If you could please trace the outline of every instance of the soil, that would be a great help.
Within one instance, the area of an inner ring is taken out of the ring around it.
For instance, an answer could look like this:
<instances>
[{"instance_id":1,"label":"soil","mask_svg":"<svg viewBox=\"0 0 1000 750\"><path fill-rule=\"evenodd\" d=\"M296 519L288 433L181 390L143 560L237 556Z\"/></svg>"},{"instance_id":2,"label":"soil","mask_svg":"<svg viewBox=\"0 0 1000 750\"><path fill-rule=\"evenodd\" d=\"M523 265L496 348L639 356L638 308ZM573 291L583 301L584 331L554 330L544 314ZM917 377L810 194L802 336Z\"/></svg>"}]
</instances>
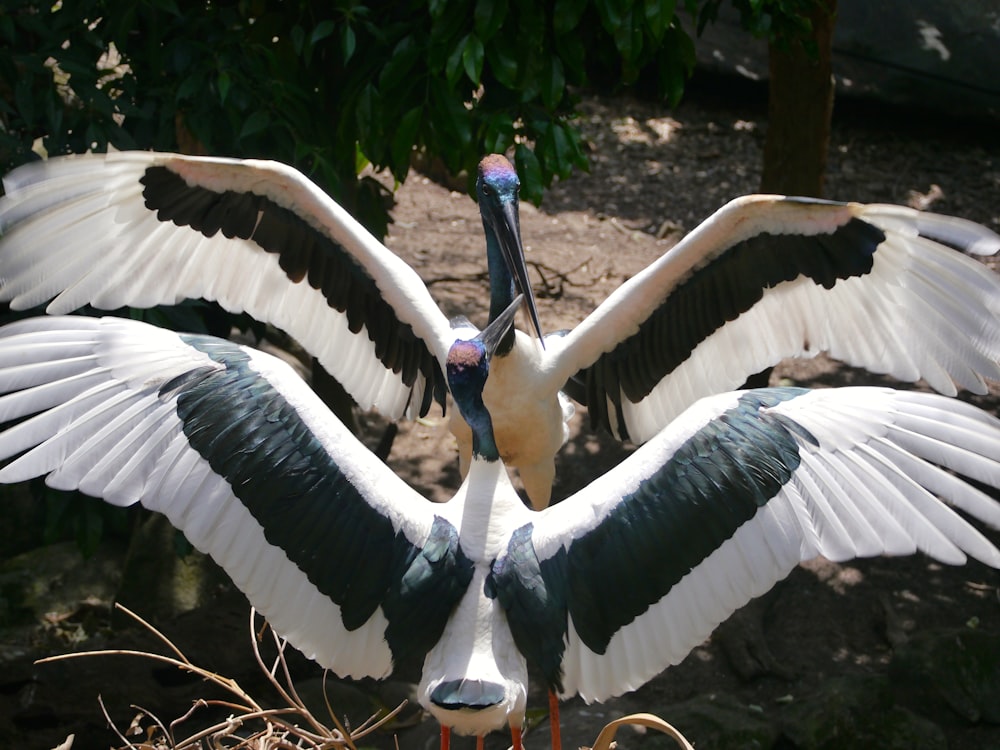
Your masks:
<instances>
[{"instance_id":1,"label":"soil","mask_svg":"<svg viewBox=\"0 0 1000 750\"><path fill-rule=\"evenodd\" d=\"M728 199L757 191L766 118L762 93L707 85L693 87L686 101L672 111L654 103L610 97L585 99L580 123L590 148L591 170L554 185L541 208L522 205L521 225L545 331L573 327L621 283L651 262ZM933 628L968 628L1000 634L1000 574L976 562L953 569L919 556L835 564L820 560L801 567L764 599L755 616L778 667L749 681L741 678L717 635L640 690L602 705L585 706L577 699L563 703L564 747L590 746L607 719L637 711L653 712L671 721L671 707L697 696L727 694L764 716L811 694L837 676L885 675L899 641ZM1000 232L1000 145L993 131L916 112L888 112L871 105L838 102L828 164L826 195L833 199L910 204L972 219ZM414 173L398 191L387 245L416 267L447 314L466 313L481 325L486 314L481 225L475 205L467 195ZM52 708L27 712L32 747L52 747L70 732L78 733L77 747L106 747L116 741L102 730L97 695L128 725L130 702L145 705L164 718L176 716L162 702L189 700L201 683L180 690L162 683L164 672L136 659L111 664L63 665L31 670L32 701ZM245 601L223 583L212 605L159 625L197 661L202 656L217 669L250 682ZM459 483L454 445L443 420L434 417L402 428L393 446L390 462L403 477L433 500L447 500ZM580 407L572 425L572 439L559 456L554 498L562 499L620 460L630 450L586 428L585 410ZM824 386L888 381L822 358L784 363L772 373L772 381ZM945 729L950 749L1000 747L1000 727L962 720L939 703L913 707ZM399 732L398 747L423 749L435 740L432 722ZM122 631L105 639L116 648L150 643L135 631ZM1000 387L971 400L996 414L1000 405ZM372 443L380 437L385 424L374 414L361 418ZM619 745L633 747L647 739L636 733L621 735ZM333 702L356 725L367 716L365 707L353 713ZM544 730L528 735L529 748L549 742ZM6 691L11 701L26 701L24 685ZM544 711L545 695L535 689L531 707ZM488 744L506 748L508 739L495 734ZM470 740L455 740L458 748L472 747ZM371 742L389 748L391 739Z\"/></svg>"}]
</instances>

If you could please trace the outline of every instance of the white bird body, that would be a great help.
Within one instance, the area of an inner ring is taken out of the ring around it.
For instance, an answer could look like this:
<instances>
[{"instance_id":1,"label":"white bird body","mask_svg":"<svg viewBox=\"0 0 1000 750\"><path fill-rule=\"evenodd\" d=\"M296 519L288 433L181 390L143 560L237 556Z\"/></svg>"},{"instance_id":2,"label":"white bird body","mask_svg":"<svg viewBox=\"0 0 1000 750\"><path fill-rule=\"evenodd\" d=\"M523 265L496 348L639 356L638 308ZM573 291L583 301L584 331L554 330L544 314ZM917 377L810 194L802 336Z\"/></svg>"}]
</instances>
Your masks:
<instances>
[{"instance_id":1,"label":"white bird body","mask_svg":"<svg viewBox=\"0 0 1000 750\"><path fill-rule=\"evenodd\" d=\"M739 387L749 376L788 358L825 352L849 364L908 381L924 378L934 389L952 396L958 386L982 394L988 381L1000 381L1000 279L982 264L949 246L985 256L1000 251L1000 236L970 221L886 205L845 204L758 194L728 202L663 256L624 284L565 337L546 336L544 348L520 335L512 352L494 360L486 397L503 457L521 472L534 508L548 505L556 453L565 436L567 410L558 398L562 388L587 405L591 423L638 444L648 440L697 399ZM444 361L456 335L417 274L297 171L281 164L148 153L117 153L53 159L21 168L7 177L0 211L0 298L17 310L48 302L48 313L65 313L87 303L106 308L174 303L201 297L283 328L315 356L363 408L375 407L391 418L426 413L433 400L445 403ZM516 225L516 173L490 156L493 197L503 188L507 224ZM468 430L453 420L465 469L471 457ZM490 262L494 297L512 284ZM482 208L489 250L493 228Z\"/></svg>"},{"instance_id":2,"label":"white bird body","mask_svg":"<svg viewBox=\"0 0 1000 750\"><path fill-rule=\"evenodd\" d=\"M384 677L401 663L423 664L418 700L445 725L473 735L524 722L528 664L534 665L554 692L599 701L635 688L686 655L732 612L788 574L800 560L923 552L946 563L961 564L969 556L1000 569L1000 551L957 511L1000 529L1000 504L956 475L1000 488L1000 420L963 402L937 395L877 388L769 389L721 394L699 401L614 469L555 506L536 512L522 506L473 407L465 400L478 386L465 380L460 403L481 444L460 490L445 505L428 503L360 444L285 363L247 347L209 337L178 334L121 318L41 317L0 328L0 422L23 420L0 433L0 458L17 457L0 470L0 483L42 476L54 488L75 488L123 506L137 502L164 513L200 549L212 555L278 632L310 657L341 675Z\"/></svg>"},{"instance_id":3,"label":"white bird body","mask_svg":"<svg viewBox=\"0 0 1000 750\"><path fill-rule=\"evenodd\" d=\"M480 595L488 573L488 568L477 568L466 595L459 603L452 618L448 622L437 645L427 654L417 692L421 702L440 724L449 727L458 734L479 736L507 726L521 727L527 707L528 674L526 661L517 648L502 610L495 601ZM442 686L463 681L475 681L501 686L502 700L482 708L449 708L436 703L429 698Z\"/></svg>"},{"instance_id":4,"label":"white bird body","mask_svg":"<svg viewBox=\"0 0 1000 750\"><path fill-rule=\"evenodd\" d=\"M527 663L515 644L503 610L495 599L483 595L492 564L508 546L512 530L527 522L532 514L520 500L502 463L473 459L465 479L454 497L441 507L442 515L459 531L462 549L475 566L471 583L448 622L439 641L427 655L418 689L421 702L443 726L449 726L459 734L482 735L485 727L495 729L510 725L520 727L527 705ZM429 699L440 686L472 679L502 687L503 700L476 711L444 708Z\"/></svg>"}]
</instances>

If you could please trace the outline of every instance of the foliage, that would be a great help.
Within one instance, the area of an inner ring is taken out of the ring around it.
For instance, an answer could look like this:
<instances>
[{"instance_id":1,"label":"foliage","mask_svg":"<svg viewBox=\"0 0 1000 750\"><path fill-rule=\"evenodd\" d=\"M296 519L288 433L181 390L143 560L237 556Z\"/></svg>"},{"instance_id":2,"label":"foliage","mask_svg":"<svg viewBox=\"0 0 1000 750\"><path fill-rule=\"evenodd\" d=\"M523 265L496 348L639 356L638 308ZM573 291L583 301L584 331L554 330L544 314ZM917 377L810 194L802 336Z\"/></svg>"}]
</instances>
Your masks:
<instances>
[{"instance_id":1,"label":"foliage","mask_svg":"<svg viewBox=\"0 0 1000 750\"><path fill-rule=\"evenodd\" d=\"M318 3L260 0L184 3L173 0L47 0L8 0L0 11L0 40L11 53L0 57L0 170L28 160L36 138L49 154L115 147L191 151L242 157L275 158L301 167L379 234L385 230L384 194L374 181L357 181L357 173L368 162L404 180L415 147L441 158L449 171L472 173L482 153L513 150L526 197L538 203L545 185L587 164L584 146L573 124L575 91L598 74L626 86L651 73L667 102L678 102L694 62L693 45L680 13L698 19L699 28L714 18L721 0L498 0L413 0L397 3L357 0ZM734 0L750 29L759 32L816 0Z\"/></svg>"},{"instance_id":2,"label":"foliage","mask_svg":"<svg viewBox=\"0 0 1000 750\"><path fill-rule=\"evenodd\" d=\"M732 0L733 6L739 11L743 28L758 37L763 37L783 48L787 48L792 41L797 40L804 45L808 54L813 55L817 53L815 42L811 37L812 26L809 16L817 7L828 6L830 0ZM697 28L699 35L707 24L715 21L723 0L706 0L699 11Z\"/></svg>"},{"instance_id":3,"label":"foliage","mask_svg":"<svg viewBox=\"0 0 1000 750\"><path fill-rule=\"evenodd\" d=\"M454 172L471 172L482 153L514 150L526 197L538 203L545 185L587 164L579 133L573 126L573 88L585 85L596 70L629 86L644 71L652 71L667 102L677 103L694 64L694 48L678 10L696 16L698 31L714 19L723 0L554 0L544 5L528 0L412 0L398 4L344 0L323 4L261 0L191 4L167 0L76 0L67 3L15 0L0 10L0 37L12 54L0 58L0 170L27 160L36 137L50 153L116 148L184 149L217 154L276 158L300 166L378 232L385 228L381 194L374 183L356 181L359 168L370 162L404 180L413 147L426 148ZM807 11L819 0L732 0L750 32L784 38L808 31Z\"/></svg>"}]
</instances>

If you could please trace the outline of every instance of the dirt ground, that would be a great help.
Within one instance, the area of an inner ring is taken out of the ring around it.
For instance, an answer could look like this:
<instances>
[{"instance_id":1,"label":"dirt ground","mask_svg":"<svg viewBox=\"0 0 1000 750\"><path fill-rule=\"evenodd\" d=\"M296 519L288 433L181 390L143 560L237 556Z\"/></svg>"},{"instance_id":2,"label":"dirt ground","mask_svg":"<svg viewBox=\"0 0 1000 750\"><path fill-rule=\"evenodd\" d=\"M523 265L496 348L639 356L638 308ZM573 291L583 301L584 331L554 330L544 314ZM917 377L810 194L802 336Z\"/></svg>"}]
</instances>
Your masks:
<instances>
[{"instance_id":1,"label":"dirt ground","mask_svg":"<svg viewBox=\"0 0 1000 750\"><path fill-rule=\"evenodd\" d=\"M676 110L632 99L587 99L581 125L591 147L591 171L552 187L542 207L522 206L521 225L545 331L574 326L623 281L652 261L728 199L757 190L766 117L760 94L708 86L698 89ZM589 746L606 720L625 713L647 710L671 720L670 707L697 696L724 694L764 715L810 694L836 676L885 674L898 641L933 627L965 627L973 620L981 631L1000 633L1000 573L977 563L950 569L918 557L834 564L820 561L801 567L764 600L763 633L784 676L769 674L746 682L738 676L717 637L696 649L686 660L636 692L600 706L584 706L578 699L563 704L564 747ZM1000 141L987 129L951 123L926 113L892 113L839 103L828 168L827 198L868 202L909 203L972 219L1000 231ZM465 313L481 324L486 313L482 230L476 207L468 196L415 174L398 190L388 245L416 267L448 314ZM50 739L88 724L76 747L105 747L114 739L101 735L96 697L148 705L170 693L149 665L59 666L42 678L42 687L65 715L38 714L31 747L51 747ZM401 475L432 499L445 500L459 484L454 445L442 420L434 417L403 428L394 445L390 461ZM161 626L183 647L232 666L244 649L247 610L239 597L225 591L209 612L195 612ZM620 460L629 450L586 429L584 409L577 409L572 438L559 457L555 498L562 499ZM887 381L822 359L782 364L772 379L819 386ZM918 709L945 729L952 749L1000 747L1000 727L967 722L940 706ZM434 740L432 724L399 732L398 747L424 749ZM620 747L652 746L649 738L636 733L622 735ZM1000 387L974 401L997 413ZM382 433L382 420L370 415L363 420L373 442ZM528 747L539 748L549 741L541 730L528 736ZM531 707L544 710L544 696L536 690ZM506 737L490 738L491 747L507 747ZM459 740L456 748L472 747L471 741ZM22 699L21 687L7 695ZM133 643L134 634L114 644ZM153 678L157 688L142 687Z\"/></svg>"}]
</instances>

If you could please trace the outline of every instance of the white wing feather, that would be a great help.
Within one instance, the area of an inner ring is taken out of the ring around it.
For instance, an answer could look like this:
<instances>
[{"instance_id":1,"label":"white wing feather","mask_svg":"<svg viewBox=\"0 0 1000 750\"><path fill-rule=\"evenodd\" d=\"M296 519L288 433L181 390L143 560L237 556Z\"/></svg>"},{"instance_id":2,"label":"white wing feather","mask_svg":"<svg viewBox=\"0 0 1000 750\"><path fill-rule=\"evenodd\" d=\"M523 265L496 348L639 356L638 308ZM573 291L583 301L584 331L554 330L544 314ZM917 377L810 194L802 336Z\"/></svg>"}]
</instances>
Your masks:
<instances>
[{"instance_id":1,"label":"white wing feather","mask_svg":"<svg viewBox=\"0 0 1000 750\"><path fill-rule=\"evenodd\" d=\"M343 675L383 677L392 669L391 653L383 637L387 623L380 609L360 628L350 632L343 627L338 606L315 588L279 547L269 544L262 528L227 484L189 444L176 411L176 394L160 393L163 383L199 367L219 369L223 366L184 342L177 334L133 321L114 318L97 319L73 316L31 319L5 328L0 340L0 413L0 422L31 416L0 434L0 458L17 457L0 470L0 482L9 483L45 475L51 487L79 490L122 506L138 503L161 512L200 549L212 555L277 630L311 658ZM358 442L284 362L252 349L243 349L251 358L251 366L284 396L364 498L416 544L426 538L433 519L429 505ZM13 365L22 350L51 358L46 364Z\"/></svg>"},{"instance_id":2,"label":"white wing feather","mask_svg":"<svg viewBox=\"0 0 1000 750\"><path fill-rule=\"evenodd\" d=\"M158 219L145 205L139 180L150 166L166 166L192 183L217 190L248 191L271 198L341 244L370 275L402 323L408 324L442 364L453 338L447 321L416 272L367 232L357 221L296 170L275 162L195 157L143 152L114 152L53 159L24 166L5 178L6 195L0 202L0 232L3 236L0 270L0 298L19 311L47 302L49 314L64 314L88 303L103 309L175 304L185 299L212 299L231 312L244 312L289 332L337 378L363 408L375 407L393 419L409 412L424 394L421 375L413 399L399 377L376 360L374 344L365 333L350 334L345 315L330 306L322 294L307 283L293 283L279 266L277 254L265 252L252 241L225 237L221 232L212 237Z\"/></svg>"},{"instance_id":3,"label":"white wing feather","mask_svg":"<svg viewBox=\"0 0 1000 750\"><path fill-rule=\"evenodd\" d=\"M920 551L947 564L964 564L967 555L1000 569L1000 550L953 508L957 508L994 528L1000 528L1000 503L951 474L950 470L995 487L1000 486L1000 420L967 404L938 395L873 388L840 388L812 391L765 409L799 426L818 440L816 446L794 432L802 461L787 484L724 543L676 584L668 594L615 633L603 655L592 652L579 638L571 623L564 663L564 694L580 693L587 701L600 700L638 687L670 665L680 661L734 611L784 578L800 562L822 555L835 561L882 554L899 555ZM532 538L540 559L545 559L595 527L646 478L655 473L692 434L736 404L737 393L703 399L617 467L575 495L539 514Z\"/></svg>"}]
</instances>

